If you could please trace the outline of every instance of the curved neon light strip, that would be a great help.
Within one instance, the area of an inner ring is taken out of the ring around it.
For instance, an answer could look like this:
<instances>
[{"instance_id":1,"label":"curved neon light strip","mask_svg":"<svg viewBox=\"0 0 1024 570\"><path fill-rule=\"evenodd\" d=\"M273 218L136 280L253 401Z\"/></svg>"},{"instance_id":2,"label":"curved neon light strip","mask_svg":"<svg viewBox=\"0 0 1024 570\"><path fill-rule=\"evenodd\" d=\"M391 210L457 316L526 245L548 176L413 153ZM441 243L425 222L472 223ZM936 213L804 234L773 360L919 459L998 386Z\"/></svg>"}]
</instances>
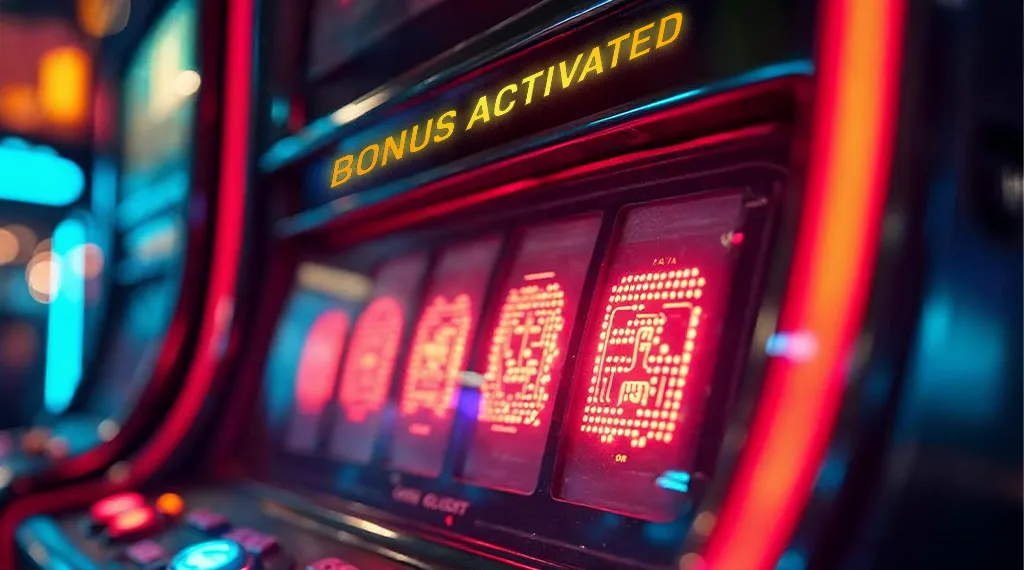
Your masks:
<instances>
[{"instance_id":1,"label":"curved neon light strip","mask_svg":"<svg viewBox=\"0 0 1024 570\"><path fill-rule=\"evenodd\" d=\"M61 222L55 229L52 240L53 263L50 275L50 291L52 296L49 306L48 318L44 396L44 404L47 412L55 415L63 413L71 403L82 377L85 316L85 246L87 239L87 226L80 218L71 217Z\"/></svg>"},{"instance_id":2,"label":"curved neon light strip","mask_svg":"<svg viewBox=\"0 0 1024 570\"><path fill-rule=\"evenodd\" d=\"M66 206L76 201L81 195L85 186L85 177L83 171L75 162L54 153L32 148L19 148L9 144L0 144L0 200L6 200L48 206Z\"/></svg>"},{"instance_id":3,"label":"curved neon light strip","mask_svg":"<svg viewBox=\"0 0 1024 570\"><path fill-rule=\"evenodd\" d=\"M807 359L771 359L761 401L734 482L703 557L708 570L766 570L773 567L790 539L810 495L844 394L850 357L855 346L870 290L891 165L904 30L905 0L833 0L822 5L819 62L809 175L797 249L780 322L780 332L810 334L817 339L816 351Z\"/></svg>"}]
</instances>

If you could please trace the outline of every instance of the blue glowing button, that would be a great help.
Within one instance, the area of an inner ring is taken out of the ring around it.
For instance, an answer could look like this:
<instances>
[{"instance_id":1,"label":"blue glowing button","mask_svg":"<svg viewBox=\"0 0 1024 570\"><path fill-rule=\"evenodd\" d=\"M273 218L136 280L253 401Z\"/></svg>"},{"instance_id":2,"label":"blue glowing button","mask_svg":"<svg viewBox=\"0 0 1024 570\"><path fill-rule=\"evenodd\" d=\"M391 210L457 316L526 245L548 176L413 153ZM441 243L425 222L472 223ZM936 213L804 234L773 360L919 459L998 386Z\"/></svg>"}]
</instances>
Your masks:
<instances>
[{"instance_id":1,"label":"blue glowing button","mask_svg":"<svg viewBox=\"0 0 1024 570\"><path fill-rule=\"evenodd\" d=\"M169 566L169 570L244 570L249 568L248 557L240 545L228 540L213 540L193 545L178 552L172 560Z\"/></svg>"}]
</instances>

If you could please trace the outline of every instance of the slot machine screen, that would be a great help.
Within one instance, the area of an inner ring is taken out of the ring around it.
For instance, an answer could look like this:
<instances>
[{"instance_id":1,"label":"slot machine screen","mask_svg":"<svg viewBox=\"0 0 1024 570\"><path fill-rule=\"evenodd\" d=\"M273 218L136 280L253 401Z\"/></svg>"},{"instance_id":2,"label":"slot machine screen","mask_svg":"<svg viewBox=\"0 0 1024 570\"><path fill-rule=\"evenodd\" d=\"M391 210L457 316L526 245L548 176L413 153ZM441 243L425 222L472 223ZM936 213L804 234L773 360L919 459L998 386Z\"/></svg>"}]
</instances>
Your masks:
<instances>
[{"instance_id":1,"label":"slot machine screen","mask_svg":"<svg viewBox=\"0 0 1024 570\"><path fill-rule=\"evenodd\" d=\"M443 251L431 276L414 332L406 369L404 373L395 432L390 451L390 463L393 468L409 473L432 477L440 474L454 421L464 372L469 361L471 345L492 269L501 245L501 238L492 237L450 247Z\"/></svg>"},{"instance_id":2,"label":"slot machine screen","mask_svg":"<svg viewBox=\"0 0 1024 570\"><path fill-rule=\"evenodd\" d=\"M90 411L118 417L130 409L152 374L179 296L188 226L186 204L191 182L192 131L194 122L194 96L198 87L198 74L195 70L196 16L194 0L176 0L155 21L129 61L122 87L124 132L121 144L121 168L114 219L116 248L113 291L110 295L112 334L107 338L97 377L89 391L87 405Z\"/></svg>"},{"instance_id":3,"label":"slot machine screen","mask_svg":"<svg viewBox=\"0 0 1024 570\"><path fill-rule=\"evenodd\" d=\"M734 260L728 244L731 232L739 227L742 210L741 196L737 193L705 199L679 199L632 207L622 217L618 240L610 250L584 334L572 390L572 401L561 453L561 483L556 495L564 500L649 520L667 521L676 510L677 490L686 489L690 464L704 414L704 406L710 390Z\"/></svg>"},{"instance_id":4,"label":"slot machine screen","mask_svg":"<svg viewBox=\"0 0 1024 570\"><path fill-rule=\"evenodd\" d=\"M476 427L470 444L462 477L474 484L526 494L532 493L535 488L550 426L550 419L567 350L568 340L601 223L600 213L528 228L517 245L512 264L491 308L489 340L477 367L484 375Z\"/></svg>"},{"instance_id":5,"label":"slot machine screen","mask_svg":"<svg viewBox=\"0 0 1024 570\"><path fill-rule=\"evenodd\" d=\"M196 60L196 19L195 0L177 0L167 10L141 43L129 65L123 87L124 137L120 199L122 203L141 193L149 203L184 199L188 191L196 95L201 83ZM131 202L143 202L141 198Z\"/></svg>"},{"instance_id":6,"label":"slot machine screen","mask_svg":"<svg viewBox=\"0 0 1024 570\"><path fill-rule=\"evenodd\" d=\"M299 287L292 294L271 347L266 374L266 385L282 393L272 392L268 396L271 413L269 420L278 427L274 433L284 433L283 447L290 452L304 455L317 452L325 419L334 394L346 345L353 334L354 318L369 296L370 283L366 276L331 266L305 262L300 268L298 275Z\"/></svg>"},{"instance_id":7,"label":"slot machine screen","mask_svg":"<svg viewBox=\"0 0 1024 570\"><path fill-rule=\"evenodd\" d=\"M398 360L399 349L410 313L414 306L420 282L427 266L427 257L424 253L395 259L384 264L377 272L373 295L354 326L342 369L340 383L336 401L338 412L330 442L330 454L345 461L364 464L369 461L383 421L387 399Z\"/></svg>"}]
</instances>

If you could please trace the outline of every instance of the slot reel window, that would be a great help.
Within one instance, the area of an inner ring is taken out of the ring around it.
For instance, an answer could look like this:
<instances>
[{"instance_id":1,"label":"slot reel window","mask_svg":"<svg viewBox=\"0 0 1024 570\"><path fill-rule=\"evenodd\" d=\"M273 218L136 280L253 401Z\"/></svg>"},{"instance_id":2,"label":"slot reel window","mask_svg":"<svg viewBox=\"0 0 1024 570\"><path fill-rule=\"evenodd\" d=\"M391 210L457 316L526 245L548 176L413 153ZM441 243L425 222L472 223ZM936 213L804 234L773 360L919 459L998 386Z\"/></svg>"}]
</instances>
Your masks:
<instances>
[{"instance_id":1,"label":"slot reel window","mask_svg":"<svg viewBox=\"0 0 1024 570\"><path fill-rule=\"evenodd\" d=\"M728 247L728 238L741 222L742 202L738 194L710 198L670 200L632 208L622 218L620 240L613 247L589 317L574 378L572 406L563 452L561 482L558 494L564 500L649 520L668 520L675 511L675 494L687 490L689 466L703 417L730 287L734 250Z\"/></svg>"},{"instance_id":2,"label":"slot reel window","mask_svg":"<svg viewBox=\"0 0 1024 570\"><path fill-rule=\"evenodd\" d=\"M383 265L377 274L373 297L360 316L353 329L343 368L337 400L339 412L332 434L330 448L332 456L352 462L365 464L369 461L383 420L383 415L408 317L427 263L427 255L421 254L397 259Z\"/></svg>"},{"instance_id":3,"label":"slot reel window","mask_svg":"<svg viewBox=\"0 0 1024 570\"><path fill-rule=\"evenodd\" d=\"M475 484L526 494L534 490L549 430L553 404L566 354L569 334L577 311L581 289L589 267L601 221L600 213L534 227L526 231L517 247L514 260L490 310L491 333L477 369L484 371L477 423L470 445L462 477Z\"/></svg>"},{"instance_id":4,"label":"slot reel window","mask_svg":"<svg viewBox=\"0 0 1024 570\"><path fill-rule=\"evenodd\" d=\"M369 295L370 281L363 275L324 265L308 263L300 267L298 278L299 287L293 294L273 342L267 370L267 396L271 409L271 421L284 423L284 447L292 452L311 453L318 448L324 413L333 396L346 341L352 330L352 316Z\"/></svg>"},{"instance_id":5,"label":"slot reel window","mask_svg":"<svg viewBox=\"0 0 1024 570\"><path fill-rule=\"evenodd\" d=\"M430 477L440 475L453 424L462 376L468 363L471 344L493 265L501 245L500 238L494 237L448 248L441 256L434 271L414 332L399 404L397 427L390 451L390 466L406 472Z\"/></svg>"}]
</instances>

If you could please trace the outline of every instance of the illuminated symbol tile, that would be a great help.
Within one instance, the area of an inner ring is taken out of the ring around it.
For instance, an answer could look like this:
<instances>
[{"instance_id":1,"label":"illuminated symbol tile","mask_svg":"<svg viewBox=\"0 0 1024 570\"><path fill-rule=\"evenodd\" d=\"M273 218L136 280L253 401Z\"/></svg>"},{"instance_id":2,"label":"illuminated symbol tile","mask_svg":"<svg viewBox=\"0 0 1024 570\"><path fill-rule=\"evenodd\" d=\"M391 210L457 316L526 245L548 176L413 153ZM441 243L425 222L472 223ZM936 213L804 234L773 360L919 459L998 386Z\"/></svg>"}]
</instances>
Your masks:
<instances>
[{"instance_id":1,"label":"illuminated symbol tile","mask_svg":"<svg viewBox=\"0 0 1024 570\"><path fill-rule=\"evenodd\" d=\"M452 301L443 296L436 296L423 312L414 335L413 347L405 379L399 414L408 417L425 411L438 420L447 418L453 408L455 391L465 360L469 333L472 320L472 309L469 295L459 294ZM409 432L418 435L429 435L430 425L417 423L410 426Z\"/></svg>"},{"instance_id":2,"label":"illuminated symbol tile","mask_svg":"<svg viewBox=\"0 0 1024 570\"><path fill-rule=\"evenodd\" d=\"M300 359L295 388L296 401L299 412L305 415L319 414L331 396L335 376L348 325L348 318L345 313L338 311L329 311L319 316L310 329Z\"/></svg>"},{"instance_id":3,"label":"illuminated symbol tile","mask_svg":"<svg viewBox=\"0 0 1024 570\"><path fill-rule=\"evenodd\" d=\"M368 416L383 409L388 391L400 341L404 322L402 308L393 297L382 297L373 301L361 315L353 331L353 337L343 371L339 398L346 420L355 423L365 422Z\"/></svg>"},{"instance_id":4,"label":"illuminated symbol tile","mask_svg":"<svg viewBox=\"0 0 1024 570\"><path fill-rule=\"evenodd\" d=\"M675 435L679 411L683 400L689 367L698 338L702 309L698 301L706 283L697 267L687 269L623 276L609 291L597 347L597 353L588 387L585 415L580 428L582 432L597 434L601 442L610 444L621 438L629 441L630 446L640 448L650 445L671 443Z\"/></svg>"},{"instance_id":5,"label":"illuminated symbol tile","mask_svg":"<svg viewBox=\"0 0 1024 570\"><path fill-rule=\"evenodd\" d=\"M559 341L565 326L564 312L565 294L558 282L544 285L532 284L510 290L502 307L498 323L493 331L480 407L479 421L491 424L491 430L515 434L520 427L533 428L541 426L540 415L549 401L553 365L559 355Z\"/></svg>"}]
</instances>

